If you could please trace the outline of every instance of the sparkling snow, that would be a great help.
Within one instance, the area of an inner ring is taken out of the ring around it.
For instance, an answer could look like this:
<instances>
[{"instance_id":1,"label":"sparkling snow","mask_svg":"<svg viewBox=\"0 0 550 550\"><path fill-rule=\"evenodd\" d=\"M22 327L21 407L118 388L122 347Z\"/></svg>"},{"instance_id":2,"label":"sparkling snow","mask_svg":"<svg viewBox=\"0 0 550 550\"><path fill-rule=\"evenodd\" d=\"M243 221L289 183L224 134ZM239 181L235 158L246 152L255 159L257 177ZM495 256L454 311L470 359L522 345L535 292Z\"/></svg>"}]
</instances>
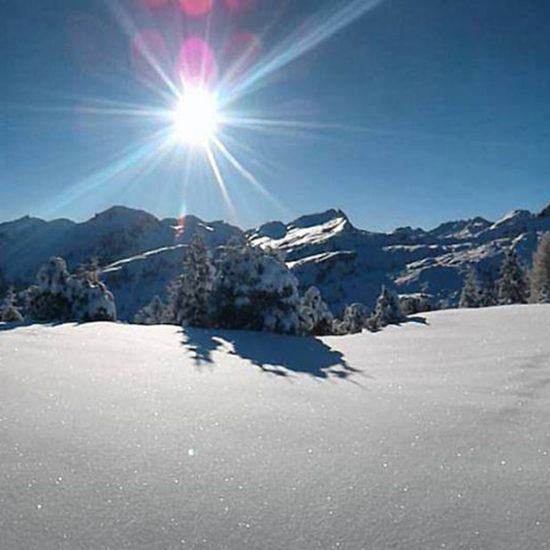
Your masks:
<instances>
[{"instance_id":1,"label":"sparkling snow","mask_svg":"<svg viewBox=\"0 0 550 550\"><path fill-rule=\"evenodd\" d=\"M488 309L434 312L400 327L389 327L381 333L311 339L238 332L189 330L184 334L174 326L146 327L104 323L10 328L0 325L0 549L156 548L253 549L513 549L550 548L550 306L517 306Z\"/></svg>"}]
</instances>

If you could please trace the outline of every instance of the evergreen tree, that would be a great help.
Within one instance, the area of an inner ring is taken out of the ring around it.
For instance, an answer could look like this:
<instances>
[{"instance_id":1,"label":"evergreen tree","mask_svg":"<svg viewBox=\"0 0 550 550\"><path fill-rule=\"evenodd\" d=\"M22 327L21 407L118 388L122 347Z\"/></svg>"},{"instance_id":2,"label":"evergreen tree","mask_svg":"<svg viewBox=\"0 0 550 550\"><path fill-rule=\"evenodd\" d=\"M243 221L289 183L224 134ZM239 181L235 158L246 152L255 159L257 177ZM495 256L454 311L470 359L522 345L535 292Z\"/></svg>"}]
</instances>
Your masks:
<instances>
[{"instance_id":1,"label":"evergreen tree","mask_svg":"<svg viewBox=\"0 0 550 550\"><path fill-rule=\"evenodd\" d=\"M99 262L98 257L94 256L86 261L78 265L75 270L74 275L79 278L88 280L93 283L99 283Z\"/></svg>"},{"instance_id":2,"label":"evergreen tree","mask_svg":"<svg viewBox=\"0 0 550 550\"><path fill-rule=\"evenodd\" d=\"M367 321L367 327L370 330L378 330L390 324L398 324L406 320L406 318L402 311L397 295L386 287L383 286L379 297L377 301L374 313Z\"/></svg>"},{"instance_id":3,"label":"evergreen tree","mask_svg":"<svg viewBox=\"0 0 550 550\"><path fill-rule=\"evenodd\" d=\"M498 305L498 293L495 278L492 272L485 271L483 278L480 282L480 307L490 307Z\"/></svg>"},{"instance_id":4,"label":"evergreen tree","mask_svg":"<svg viewBox=\"0 0 550 550\"><path fill-rule=\"evenodd\" d=\"M13 288L9 288L7 293L4 299L2 304L0 304L0 321L8 323L23 322L23 317L17 307L17 296Z\"/></svg>"},{"instance_id":5,"label":"evergreen tree","mask_svg":"<svg viewBox=\"0 0 550 550\"><path fill-rule=\"evenodd\" d=\"M490 282L481 290L480 301L481 307L489 307L493 306L498 305L498 296L495 282Z\"/></svg>"},{"instance_id":6,"label":"evergreen tree","mask_svg":"<svg viewBox=\"0 0 550 550\"><path fill-rule=\"evenodd\" d=\"M0 295L4 295L4 294L9 288L9 286L3 273L1 269L0 270Z\"/></svg>"},{"instance_id":7,"label":"evergreen tree","mask_svg":"<svg viewBox=\"0 0 550 550\"><path fill-rule=\"evenodd\" d=\"M166 307L158 295L155 295L150 303L139 310L134 317L134 321L136 324L149 325L153 325L162 324L166 318Z\"/></svg>"},{"instance_id":8,"label":"evergreen tree","mask_svg":"<svg viewBox=\"0 0 550 550\"><path fill-rule=\"evenodd\" d=\"M91 321L111 321L116 320L116 309L113 295L108 291L107 287L93 276L86 272L81 272L77 275L72 275L68 272L65 260L53 257L40 268L37 277L37 284L27 289L26 294L27 309L30 317L36 320L73 320L86 322Z\"/></svg>"},{"instance_id":9,"label":"evergreen tree","mask_svg":"<svg viewBox=\"0 0 550 550\"><path fill-rule=\"evenodd\" d=\"M336 319L333 324L333 332L339 335L360 333L365 326L368 318L368 312L366 306L361 303L353 303L346 306L342 314L340 319Z\"/></svg>"},{"instance_id":10,"label":"evergreen tree","mask_svg":"<svg viewBox=\"0 0 550 550\"><path fill-rule=\"evenodd\" d=\"M320 292L317 287L312 286L308 289L303 297L301 297L298 306L298 315L300 320L301 332L304 334L327 335L332 334L333 316L328 306L323 300Z\"/></svg>"},{"instance_id":11,"label":"evergreen tree","mask_svg":"<svg viewBox=\"0 0 550 550\"><path fill-rule=\"evenodd\" d=\"M26 294L27 310L31 319L41 321L46 321L55 320L64 321L72 319L72 309L69 297L69 292L68 283L70 276L65 261L61 258L57 258L53 257L41 266L37 275L37 284L27 289Z\"/></svg>"},{"instance_id":12,"label":"evergreen tree","mask_svg":"<svg viewBox=\"0 0 550 550\"><path fill-rule=\"evenodd\" d=\"M300 323L297 311L299 303L298 283L286 265L278 255L234 240L225 249L218 263L218 269L213 296L211 301L213 321L218 328L261 330L297 335L300 331Z\"/></svg>"},{"instance_id":13,"label":"evergreen tree","mask_svg":"<svg viewBox=\"0 0 550 550\"><path fill-rule=\"evenodd\" d=\"M169 301L167 317L170 322L180 325L203 327L209 325L209 314L208 310L209 300L213 288L214 268L209 252L197 233L193 238L184 260L184 268L183 272L169 290Z\"/></svg>"},{"instance_id":14,"label":"evergreen tree","mask_svg":"<svg viewBox=\"0 0 550 550\"><path fill-rule=\"evenodd\" d=\"M399 302L404 315L411 315L423 312L430 311L434 308L434 298L431 294L419 293L412 294L399 295Z\"/></svg>"},{"instance_id":15,"label":"evergreen tree","mask_svg":"<svg viewBox=\"0 0 550 550\"><path fill-rule=\"evenodd\" d=\"M528 290L528 286L525 273L518 262L516 250L509 248L506 253L500 269L500 277L496 284L498 303L502 305L513 304L522 304L527 302Z\"/></svg>"},{"instance_id":16,"label":"evergreen tree","mask_svg":"<svg viewBox=\"0 0 550 550\"><path fill-rule=\"evenodd\" d=\"M482 306L482 298L476 271L474 267L471 264L468 268L459 301L459 308L477 308Z\"/></svg>"},{"instance_id":17,"label":"evergreen tree","mask_svg":"<svg viewBox=\"0 0 550 550\"><path fill-rule=\"evenodd\" d=\"M550 233L545 233L539 240L538 246L533 258L533 266L531 275L530 296L531 303L550 303Z\"/></svg>"}]
</instances>

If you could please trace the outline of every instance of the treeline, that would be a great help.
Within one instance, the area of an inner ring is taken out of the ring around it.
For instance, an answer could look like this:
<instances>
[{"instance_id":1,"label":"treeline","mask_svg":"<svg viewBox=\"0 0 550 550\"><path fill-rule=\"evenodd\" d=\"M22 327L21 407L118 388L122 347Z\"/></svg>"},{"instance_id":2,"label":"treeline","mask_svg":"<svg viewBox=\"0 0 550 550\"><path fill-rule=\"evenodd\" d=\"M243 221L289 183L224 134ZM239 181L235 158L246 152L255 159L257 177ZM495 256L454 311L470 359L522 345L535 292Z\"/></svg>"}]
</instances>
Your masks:
<instances>
[{"instance_id":1,"label":"treeline","mask_svg":"<svg viewBox=\"0 0 550 550\"><path fill-rule=\"evenodd\" d=\"M273 251L251 246L247 242L233 241L222 248L222 252L214 259L199 237L194 237L185 258L182 274L167 289L168 300L164 302L158 295L135 315L134 322L147 325L160 324L173 324L185 326L263 331L297 335L326 335L359 332L364 328L377 330L391 323L399 323L405 319L397 296L388 289L383 288L373 313L369 314L365 306L357 303L347 306L339 316L334 316L316 287L311 287L300 296L298 282L281 257Z\"/></svg>"},{"instance_id":2,"label":"treeline","mask_svg":"<svg viewBox=\"0 0 550 550\"><path fill-rule=\"evenodd\" d=\"M264 331L295 335L340 335L360 332L364 329L376 331L390 324L398 324L406 319L406 315L430 309L429 296L420 295L399 297L388 288L383 287L373 312L361 303L348 304L338 315L334 315L315 286L301 294L297 280L278 253L235 240L220 249L215 258L197 235L189 245L179 277L168 286L166 301L157 296L136 314L134 322L140 324L171 324L207 328ZM80 266L71 275L63 258L52 258L39 269L36 284L20 292L9 289L0 307L0 321L13 323L24 321L116 321L116 307L113 295L99 279L97 264L93 262ZM475 267L469 266L459 301L459 307L474 308L505 304L550 303L550 233L540 238L530 272L521 266L513 249L507 250L496 281L481 286Z\"/></svg>"},{"instance_id":3,"label":"treeline","mask_svg":"<svg viewBox=\"0 0 550 550\"><path fill-rule=\"evenodd\" d=\"M97 266L93 264L80 266L74 274L70 274L65 261L61 258L54 257L47 261L38 271L36 284L29 287L22 292L16 293L13 288L9 289L0 307L0 321L7 322L21 322L25 319L32 321L76 321L80 322L101 321L116 321L116 309L114 297L104 284L97 277Z\"/></svg>"},{"instance_id":4,"label":"treeline","mask_svg":"<svg viewBox=\"0 0 550 550\"><path fill-rule=\"evenodd\" d=\"M550 303L550 234L543 234L539 240L537 249L533 256L532 268L530 271L521 265L514 249L507 249L499 271L499 278L483 286L480 282L476 268L472 264L468 268L458 304L460 308L475 308L502 305L534 303Z\"/></svg>"}]
</instances>

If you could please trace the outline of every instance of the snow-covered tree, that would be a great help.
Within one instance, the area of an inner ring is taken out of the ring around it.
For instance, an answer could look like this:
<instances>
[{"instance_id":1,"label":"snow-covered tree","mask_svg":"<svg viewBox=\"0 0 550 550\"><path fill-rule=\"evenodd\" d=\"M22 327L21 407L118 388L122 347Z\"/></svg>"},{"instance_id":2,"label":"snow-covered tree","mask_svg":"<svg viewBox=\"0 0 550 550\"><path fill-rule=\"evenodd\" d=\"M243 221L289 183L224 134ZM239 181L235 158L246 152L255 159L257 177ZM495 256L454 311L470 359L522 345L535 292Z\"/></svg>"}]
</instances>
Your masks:
<instances>
[{"instance_id":1,"label":"snow-covered tree","mask_svg":"<svg viewBox=\"0 0 550 550\"><path fill-rule=\"evenodd\" d=\"M479 284L476 271L473 265L468 266L468 267L459 301L459 308L477 308L482 306L482 298Z\"/></svg>"},{"instance_id":2,"label":"snow-covered tree","mask_svg":"<svg viewBox=\"0 0 550 550\"><path fill-rule=\"evenodd\" d=\"M500 276L496 283L498 302L501 305L526 303L528 295L528 285L526 275L518 261L516 251L511 248L506 251L505 256L500 268Z\"/></svg>"},{"instance_id":3,"label":"snow-covered tree","mask_svg":"<svg viewBox=\"0 0 550 550\"><path fill-rule=\"evenodd\" d=\"M44 321L51 320L70 320L72 317L72 308L69 299L70 293L68 283L70 275L67 269L65 261L61 258L53 258L49 259L46 263L42 265L37 274L37 284L29 288L26 292L27 310L31 319Z\"/></svg>"},{"instance_id":4,"label":"snow-covered tree","mask_svg":"<svg viewBox=\"0 0 550 550\"><path fill-rule=\"evenodd\" d=\"M333 333L339 335L360 333L365 326L368 318L368 311L365 305L361 303L354 303L347 305L342 313L341 318L334 320L333 327Z\"/></svg>"},{"instance_id":5,"label":"snow-covered tree","mask_svg":"<svg viewBox=\"0 0 550 550\"><path fill-rule=\"evenodd\" d=\"M9 288L9 286L7 282L4 274L2 270L0 268L0 295L3 295Z\"/></svg>"},{"instance_id":6,"label":"snow-covered tree","mask_svg":"<svg viewBox=\"0 0 550 550\"><path fill-rule=\"evenodd\" d=\"M26 292L27 309L30 317L37 320L74 320L86 322L103 320L108 321L116 320L116 309L113 295L108 290L104 284L88 272L82 272L77 275L71 275L68 271L65 261L61 258L54 257L47 261L40 269L37 276L37 284L29 288Z\"/></svg>"},{"instance_id":7,"label":"snow-covered tree","mask_svg":"<svg viewBox=\"0 0 550 550\"><path fill-rule=\"evenodd\" d=\"M215 270L208 250L199 236L195 234L184 259L184 271L169 289L169 301L167 313L167 319L171 322L181 325L203 327L209 324L209 314L208 309L210 296L213 288Z\"/></svg>"},{"instance_id":8,"label":"snow-covered tree","mask_svg":"<svg viewBox=\"0 0 550 550\"><path fill-rule=\"evenodd\" d=\"M311 286L300 299L298 306L298 314L300 322L300 331L304 334L327 335L332 333L333 316L328 306L323 300L320 292L317 287Z\"/></svg>"},{"instance_id":9,"label":"snow-covered tree","mask_svg":"<svg viewBox=\"0 0 550 550\"><path fill-rule=\"evenodd\" d=\"M91 270L80 276L71 276L69 280L69 297L71 304L72 314L74 319L85 322L96 321L116 321L116 309L114 297L105 284L99 281L97 271Z\"/></svg>"},{"instance_id":10,"label":"snow-covered tree","mask_svg":"<svg viewBox=\"0 0 550 550\"><path fill-rule=\"evenodd\" d=\"M218 270L211 302L212 306L211 314L215 325L221 328L259 330L290 334L298 334L300 330L300 321L297 313L299 302L298 285L297 280L280 257L273 253L234 240L225 249L218 263Z\"/></svg>"},{"instance_id":11,"label":"snow-covered tree","mask_svg":"<svg viewBox=\"0 0 550 550\"><path fill-rule=\"evenodd\" d=\"M373 315L367 320L367 327L370 330L378 330L390 324L398 324L404 321L406 318L401 309L400 303L397 295L385 286L383 286L381 293L377 301Z\"/></svg>"},{"instance_id":12,"label":"snow-covered tree","mask_svg":"<svg viewBox=\"0 0 550 550\"><path fill-rule=\"evenodd\" d=\"M74 273L75 276L83 278L84 277L89 279L95 282L98 281L99 273L99 262L98 258L94 256L90 258L86 261L78 265L75 270Z\"/></svg>"},{"instance_id":13,"label":"snow-covered tree","mask_svg":"<svg viewBox=\"0 0 550 550\"><path fill-rule=\"evenodd\" d=\"M0 305L0 321L8 323L23 322L23 317L17 307L17 296L14 290L10 288L7 293L3 301Z\"/></svg>"},{"instance_id":14,"label":"snow-covered tree","mask_svg":"<svg viewBox=\"0 0 550 550\"><path fill-rule=\"evenodd\" d=\"M398 296L402 311L406 315L412 315L414 314L433 310L435 301L434 296L428 293L420 292L421 293L406 294L402 294ZM422 287L427 288L426 284Z\"/></svg>"},{"instance_id":15,"label":"snow-covered tree","mask_svg":"<svg viewBox=\"0 0 550 550\"><path fill-rule=\"evenodd\" d=\"M158 295L155 295L151 302L139 310L134 317L134 324L151 325L162 324L166 319L166 307Z\"/></svg>"},{"instance_id":16,"label":"snow-covered tree","mask_svg":"<svg viewBox=\"0 0 550 550\"><path fill-rule=\"evenodd\" d=\"M495 282L490 282L481 289L480 298L480 307L489 307L493 306L498 305L498 296Z\"/></svg>"},{"instance_id":17,"label":"snow-covered tree","mask_svg":"<svg viewBox=\"0 0 550 550\"><path fill-rule=\"evenodd\" d=\"M545 233L539 240L538 246L533 258L533 266L531 274L530 299L531 303L550 303L550 233Z\"/></svg>"}]
</instances>

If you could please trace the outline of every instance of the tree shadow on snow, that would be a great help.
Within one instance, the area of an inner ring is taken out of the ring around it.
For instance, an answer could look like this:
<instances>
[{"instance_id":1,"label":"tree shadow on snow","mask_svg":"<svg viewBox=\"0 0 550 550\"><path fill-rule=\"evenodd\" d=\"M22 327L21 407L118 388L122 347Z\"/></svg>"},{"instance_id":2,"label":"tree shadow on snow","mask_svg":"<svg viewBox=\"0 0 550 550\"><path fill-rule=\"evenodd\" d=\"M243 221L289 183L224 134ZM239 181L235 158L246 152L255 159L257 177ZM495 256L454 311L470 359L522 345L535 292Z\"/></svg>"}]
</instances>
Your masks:
<instances>
[{"instance_id":1,"label":"tree shadow on snow","mask_svg":"<svg viewBox=\"0 0 550 550\"><path fill-rule=\"evenodd\" d=\"M0 332L4 331L8 331L20 328L35 326L39 325L42 326L53 327L69 323L68 321L41 321L27 320L22 322L0 322Z\"/></svg>"},{"instance_id":2,"label":"tree shadow on snow","mask_svg":"<svg viewBox=\"0 0 550 550\"><path fill-rule=\"evenodd\" d=\"M210 330L187 328L183 333L185 339L183 344L191 353L197 365L207 363L214 364L212 353L216 351L247 360L264 372L284 377L289 376L290 372L308 374L316 378L325 379L330 377L346 379L352 374L360 371L348 365L342 353L331 348L320 339L312 337L299 337L244 331Z\"/></svg>"},{"instance_id":3,"label":"tree shadow on snow","mask_svg":"<svg viewBox=\"0 0 550 550\"><path fill-rule=\"evenodd\" d=\"M14 323L0 322L0 332L3 331L8 331L22 326L26 325L22 323Z\"/></svg>"},{"instance_id":4,"label":"tree shadow on snow","mask_svg":"<svg viewBox=\"0 0 550 550\"><path fill-rule=\"evenodd\" d=\"M192 357L197 365L201 365L205 363L214 364L212 353L224 345L224 341L217 337L217 332L204 329L186 328L183 332L185 339L182 344L191 352Z\"/></svg>"},{"instance_id":5,"label":"tree shadow on snow","mask_svg":"<svg viewBox=\"0 0 550 550\"><path fill-rule=\"evenodd\" d=\"M414 316L409 316L404 323L414 323L421 324L426 326L430 326L428 321L425 317L417 315L412 315Z\"/></svg>"}]
</instances>

